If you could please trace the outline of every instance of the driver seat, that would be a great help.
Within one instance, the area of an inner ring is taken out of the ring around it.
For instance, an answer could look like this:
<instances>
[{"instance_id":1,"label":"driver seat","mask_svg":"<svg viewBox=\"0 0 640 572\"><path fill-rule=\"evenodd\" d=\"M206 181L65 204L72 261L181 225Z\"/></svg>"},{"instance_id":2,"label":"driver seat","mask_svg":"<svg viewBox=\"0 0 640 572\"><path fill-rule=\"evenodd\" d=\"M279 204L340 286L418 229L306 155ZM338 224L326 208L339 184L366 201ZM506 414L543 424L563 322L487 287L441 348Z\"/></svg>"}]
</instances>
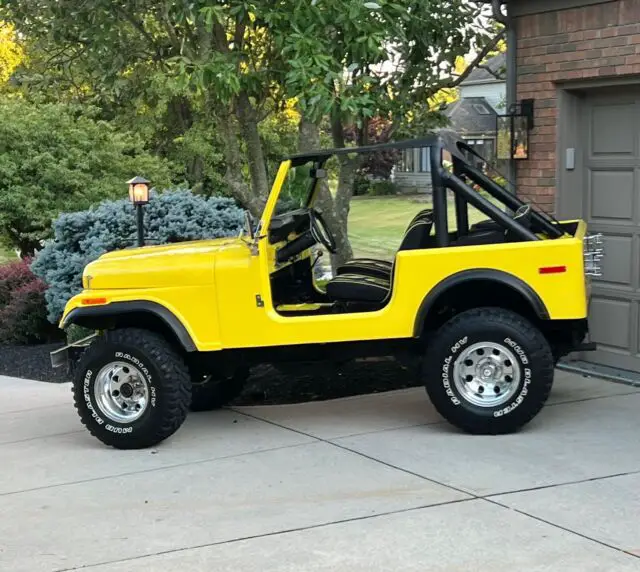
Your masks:
<instances>
[{"instance_id":1,"label":"driver seat","mask_svg":"<svg viewBox=\"0 0 640 572\"><path fill-rule=\"evenodd\" d=\"M376 277L351 274L344 274L335 277L326 284L326 292L328 297L335 301L349 302L380 303L384 301L390 293L391 288L391 284L390 280Z\"/></svg>"},{"instance_id":2,"label":"driver seat","mask_svg":"<svg viewBox=\"0 0 640 572\"><path fill-rule=\"evenodd\" d=\"M398 251L420 249L426 247L433 223L433 209L424 209L416 214L408 226ZM349 261L337 268L336 274L339 276L344 275L352 275L369 276L389 280L391 279L393 263L385 260L358 258Z\"/></svg>"},{"instance_id":3,"label":"driver seat","mask_svg":"<svg viewBox=\"0 0 640 572\"><path fill-rule=\"evenodd\" d=\"M358 265L353 264L347 272L343 271L327 283L326 292L329 298L337 301L371 303L382 303L390 296L394 263L387 263L388 267L374 265L369 263L384 263L386 261L366 260L366 264ZM406 233L399 250L412 250L424 248L430 234L432 226L431 211L420 217L416 216Z\"/></svg>"}]
</instances>

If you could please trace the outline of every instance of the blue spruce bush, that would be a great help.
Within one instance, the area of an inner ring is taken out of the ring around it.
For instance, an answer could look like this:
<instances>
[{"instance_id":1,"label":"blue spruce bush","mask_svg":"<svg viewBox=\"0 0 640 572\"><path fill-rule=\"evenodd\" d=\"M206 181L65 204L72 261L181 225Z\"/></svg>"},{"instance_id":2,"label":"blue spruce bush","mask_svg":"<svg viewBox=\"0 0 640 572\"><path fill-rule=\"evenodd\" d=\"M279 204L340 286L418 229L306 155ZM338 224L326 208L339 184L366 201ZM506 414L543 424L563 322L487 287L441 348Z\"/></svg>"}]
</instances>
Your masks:
<instances>
[{"instance_id":1,"label":"blue spruce bush","mask_svg":"<svg viewBox=\"0 0 640 572\"><path fill-rule=\"evenodd\" d=\"M82 271L86 265L106 252L133 246L136 240L136 221L131 202L124 200L106 201L85 211L61 214L53 223L54 239L38 252L32 265L32 271L47 284L46 298L49 321L55 322L59 319L69 298L82 290ZM162 244L193 240L231 236L239 233L243 223L243 212L232 199L217 197L206 198L192 193L187 190L174 190L152 195L151 201L145 208L145 239L150 244Z\"/></svg>"}]
</instances>

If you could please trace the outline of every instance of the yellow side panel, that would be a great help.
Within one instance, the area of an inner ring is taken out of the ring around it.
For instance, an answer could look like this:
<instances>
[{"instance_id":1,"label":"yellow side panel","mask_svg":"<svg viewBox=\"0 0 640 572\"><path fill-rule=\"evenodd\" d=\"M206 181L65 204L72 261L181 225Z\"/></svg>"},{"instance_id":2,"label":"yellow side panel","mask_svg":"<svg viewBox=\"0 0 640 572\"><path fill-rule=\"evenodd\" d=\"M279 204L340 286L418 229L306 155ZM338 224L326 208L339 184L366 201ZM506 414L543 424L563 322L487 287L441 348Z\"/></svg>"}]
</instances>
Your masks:
<instances>
[{"instance_id":1,"label":"yellow side panel","mask_svg":"<svg viewBox=\"0 0 640 572\"><path fill-rule=\"evenodd\" d=\"M230 348L256 347L412 337L417 314L426 295L442 281L459 272L477 269L494 269L517 277L537 292L552 319L579 319L587 316L587 297L583 266L583 247L584 223L580 223L576 237L533 242L447 248L400 252L396 260L393 289L389 303L381 310L366 313L310 316L281 316L273 309L269 276L272 269L271 249L266 238L261 239L257 249L240 240L205 242L188 246L187 250L171 249L114 255L94 265L96 271L103 265L104 273L96 272L97 286L69 300L64 317L73 309L83 305L82 298L105 299L109 302L148 300L164 306L181 321L200 351L213 351ZM540 274L539 268L566 265L566 273ZM122 283L134 282L137 287L117 290L118 274ZM166 282L160 279L163 272L168 275ZM169 253L172 264L166 264Z\"/></svg>"},{"instance_id":2,"label":"yellow side panel","mask_svg":"<svg viewBox=\"0 0 640 572\"><path fill-rule=\"evenodd\" d=\"M233 271L218 269L219 312L223 347L233 348L400 338L411 338L420 306L425 297L438 283L459 272L481 268L499 270L519 278L536 292L546 306L551 319L574 319L585 318L587 313L586 289L583 270L582 241L572 238L549 241L476 246L401 252L397 257L392 297L386 307L376 312L334 315L286 317L279 315L272 306L269 281L262 278L268 276L267 257L260 256L260 270L257 257L252 257L244 267L236 266ZM541 275L538 268L548 266L567 266L566 273ZM257 293L264 308L255 303ZM260 249L267 250L267 244L261 244ZM261 283L261 292L254 286Z\"/></svg>"}]
</instances>

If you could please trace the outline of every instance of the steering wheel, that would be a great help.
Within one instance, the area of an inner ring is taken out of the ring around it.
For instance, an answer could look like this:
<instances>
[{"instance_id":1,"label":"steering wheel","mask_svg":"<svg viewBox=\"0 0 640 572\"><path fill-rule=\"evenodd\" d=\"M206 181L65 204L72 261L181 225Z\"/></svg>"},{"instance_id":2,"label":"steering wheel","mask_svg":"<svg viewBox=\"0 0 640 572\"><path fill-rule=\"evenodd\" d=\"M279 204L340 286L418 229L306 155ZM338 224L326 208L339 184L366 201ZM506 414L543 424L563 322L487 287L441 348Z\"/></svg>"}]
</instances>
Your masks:
<instances>
[{"instance_id":1,"label":"steering wheel","mask_svg":"<svg viewBox=\"0 0 640 572\"><path fill-rule=\"evenodd\" d=\"M331 254L335 254L337 250L337 246L334 238L330 232L320 212L314 209L309 209L310 225L310 230L313 237L316 241L324 246Z\"/></svg>"},{"instance_id":2,"label":"steering wheel","mask_svg":"<svg viewBox=\"0 0 640 572\"><path fill-rule=\"evenodd\" d=\"M531 227L530 226L531 204L524 204L518 208L513 217L513 220L516 221L527 228Z\"/></svg>"},{"instance_id":3,"label":"steering wheel","mask_svg":"<svg viewBox=\"0 0 640 572\"><path fill-rule=\"evenodd\" d=\"M531 205L527 204L524 204L517 209L512 218L516 222L528 230L531 230L531 216L530 216L532 212ZM517 241L522 239L516 237L516 235L510 229L505 229L504 234L505 238L509 241Z\"/></svg>"}]
</instances>

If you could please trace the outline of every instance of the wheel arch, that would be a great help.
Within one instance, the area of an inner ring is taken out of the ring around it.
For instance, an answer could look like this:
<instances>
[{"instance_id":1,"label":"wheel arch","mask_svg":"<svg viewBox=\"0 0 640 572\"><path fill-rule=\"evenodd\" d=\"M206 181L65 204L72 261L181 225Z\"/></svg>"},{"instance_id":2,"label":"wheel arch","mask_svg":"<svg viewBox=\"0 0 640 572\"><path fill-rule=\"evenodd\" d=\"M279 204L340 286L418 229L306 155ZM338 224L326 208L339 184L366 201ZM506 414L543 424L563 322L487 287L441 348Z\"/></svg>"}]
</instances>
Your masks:
<instances>
[{"instance_id":1,"label":"wheel arch","mask_svg":"<svg viewBox=\"0 0 640 572\"><path fill-rule=\"evenodd\" d=\"M461 311L480 306L495 306L513 310L530 318L540 320L549 320L548 310L539 295L527 284L517 277L506 272L493 269L475 269L460 272L450 276L438 283L424 298L419 308L414 325L414 337L420 337L432 322L437 326L443 321L439 314L453 302ZM439 317L440 321L434 320L434 316Z\"/></svg>"},{"instance_id":2,"label":"wheel arch","mask_svg":"<svg viewBox=\"0 0 640 572\"><path fill-rule=\"evenodd\" d=\"M118 327L139 327L157 331L165 336L169 342L173 343L186 352L196 352L197 348L191 336L182 322L170 310L158 303L149 301L128 301L126 302L115 302L102 306L78 307L70 311L64 321L64 326L72 324L91 329L100 330L106 330Z\"/></svg>"}]
</instances>

